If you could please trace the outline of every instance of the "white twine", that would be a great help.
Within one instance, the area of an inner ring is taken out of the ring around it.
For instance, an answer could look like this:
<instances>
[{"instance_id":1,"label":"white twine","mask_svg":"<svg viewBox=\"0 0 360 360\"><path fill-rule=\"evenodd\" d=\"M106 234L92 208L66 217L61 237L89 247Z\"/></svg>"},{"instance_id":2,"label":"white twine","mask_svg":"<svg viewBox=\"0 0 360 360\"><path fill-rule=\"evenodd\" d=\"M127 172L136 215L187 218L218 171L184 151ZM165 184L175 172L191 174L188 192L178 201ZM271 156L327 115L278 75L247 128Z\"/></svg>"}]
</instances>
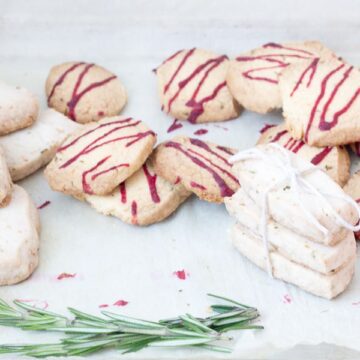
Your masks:
<instances>
[{"instance_id":1,"label":"white twine","mask_svg":"<svg viewBox=\"0 0 360 360\"><path fill-rule=\"evenodd\" d=\"M319 167L310 165L301 171L294 167L292 160L291 153L278 144L271 143L266 146L272 147L280 152L280 156L278 156L261 151L259 148L254 148L237 153L228 160L231 164L241 161L253 159L261 160L272 163L282 171L284 175L275 183L270 186L266 189L262 198L262 209L260 226L261 230L261 234L266 254L267 269L270 276L273 277L273 270L270 255L268 233L269 209L269 193L285 182L290 183L291 187L302 210L308 221L327 237L329 234L329 230L323 226L313 214L305 206L301 199L301 193L308 193L316 196L322 204L328 208L334 217L337 224L351 231L355 232L360 230L360 223L354 226L343 219L334 208L332 204L328 201L328 198L334 198L342 200L353 206L356 210L360 219L360 207L351 197L344 193L340 195L336 195L316 189L313 185L303 178L304 175L316 171L323 171Z\"/></svg>"}]
</instances>

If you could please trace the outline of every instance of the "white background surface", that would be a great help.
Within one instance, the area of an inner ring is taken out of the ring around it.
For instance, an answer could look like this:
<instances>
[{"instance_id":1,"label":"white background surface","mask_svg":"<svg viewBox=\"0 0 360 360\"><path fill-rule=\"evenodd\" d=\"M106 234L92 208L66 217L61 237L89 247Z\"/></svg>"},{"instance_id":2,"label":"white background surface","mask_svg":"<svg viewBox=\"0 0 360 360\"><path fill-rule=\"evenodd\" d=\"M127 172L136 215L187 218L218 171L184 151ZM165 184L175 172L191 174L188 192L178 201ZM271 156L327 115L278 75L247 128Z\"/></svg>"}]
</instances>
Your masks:
<instances>
[{"instance_id":1,"label":"white background surface","mask_svg":"<svg viewBox=\"0 0 360 360\"><path fill-rule=\"evenodd\" d=\"M205 294L212 291L258 307L262 315L261 321L266 327L265 331L240 333L231 358L261 358L272 356L280 358L277 349L291 347L297 343L308 344L330 343L360 351L360 305L352 305L360 300L360 270L348 291L334 301L321 300L270 278L235 252L227 236L227 230L232 221L222 206L201 202L194 198L186 202L176 214L163 223L146 228L136 228L98 214L84 203L50 191L40 172L22 183L38 204L51 199L51 205L41 210L42 240L40 267L30 280L16 286L0 288L0 297L10 301L15 298L46 300L54 310L64 311L67 305L98 312L98 305L122 299L129 301L127 306L116 310L132 315L156 319L188 312L206 316L208 301ZM160 141L174 134L186 133L190 135L198 128L207 128L210 132L201 138L242 149L254 145L263 122L279 122L281 118L279 114L264 116L244 112L239 119L221 124L227 131L212 124L205 126L188 125L172 134L165 133L172 119L161 113L156 93L155 75L150 71L170 54L182 48L197 46L233 56L268 41L318 39L356 65L360 64L360 2L355 0L331 1L237 1L233 0L211 1L68 1L16 1L0 0L0 78L9 82L26 86L39 95L45 108L44 84L49 68L54 64L69 60L95 61L119 75L128 91L129 103L123 113L145 120L158 133ZM196 357L205 358L218 355L192 351L169 352L150 349L129 357L140 358ZM0 343L31 340L44 341L44 336L0 328ZM317 348L309 356L322 359L326 351L326 358L360 358L352 350ZM62 272L77 273L76 279L57 281L56 276ZM188 280L180 281L172 273L183 268L189 273ZM304 356L310 348L301 347L286 357ZM290 304L284 303L286 293L292 300ZM108 353L109 359L117 353Z\"/></svg>"}]
</instances>

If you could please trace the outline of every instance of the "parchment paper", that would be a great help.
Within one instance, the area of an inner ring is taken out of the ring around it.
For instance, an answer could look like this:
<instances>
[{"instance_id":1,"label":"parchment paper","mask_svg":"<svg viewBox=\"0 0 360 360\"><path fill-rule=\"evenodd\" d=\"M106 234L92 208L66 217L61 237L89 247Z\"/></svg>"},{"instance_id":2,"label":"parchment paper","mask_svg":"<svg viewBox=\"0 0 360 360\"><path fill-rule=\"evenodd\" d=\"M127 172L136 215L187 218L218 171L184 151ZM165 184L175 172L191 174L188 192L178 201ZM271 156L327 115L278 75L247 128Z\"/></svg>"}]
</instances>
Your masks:
<instances>
[{"instance_id":1,"label":"parchment paper","mask_svg":"<svg viewBox=\"0 0 360 360\"><path fill-rule=\"evenodd\" d=\"M227 296L257 307L262 315L260 321L265 327L264 331L241 332L235 335L234 352L227 356L192 350L167 351L150 349L121 358L129 358L264 358L299 344L313 344L328 343L360 351L360 266L349 289L337 299L330 301L318 298L269 277L234 250L226 232L233 222L223 206L202 202L194 197L189 200L172 216L162 223L145 228L129 226L116 219L100 215L86 204L50 190L41 171L20 183L29 191L37 206L48 200L52 203L41 210L42 234L40 267L29 280L19 285L0 288L0 297L8 301L15 299L29 299L47 302L51 310L65 312L66 305L97 313L100 305L108 304L111 310L134 316L152 319L167 318L187 312L207 316L210 302L205 293L210 292ZM158 133L159 141L182 133L190 135L202 127L209 132L200 138L243 149L253 146L264 123L277 123L281 121L280 113L263 116L244 111L238 119L223 123L204 125L184 124L183 128L170 134L166 132L173 119L161 113L156 91L156 79L151 70L175 50L197 46L233 56L268 41L318 39L355 64L360 63L360 31L357 23L360 5L357 1L342 1L340 11L333 1L304 2L260 1L167 1L109 1L103 4L93 1L13 1L0 0L0 77L5 81L26 86L39 95L45 108L43 86L51 65L69 60L95 61L117 73L128 90L129 102L123 113L142 119ZM0 343L9 343L54 340L54 336L29 333L0 327ZM76 274L75 278L56 280L62 272ZM180 280L173 273L185 269L187 280ZM118 300L127 300L128 304L122 307L110 306ZM107 352L106 359L121 357L115 352Z\"/></svg>"}]
</instances>

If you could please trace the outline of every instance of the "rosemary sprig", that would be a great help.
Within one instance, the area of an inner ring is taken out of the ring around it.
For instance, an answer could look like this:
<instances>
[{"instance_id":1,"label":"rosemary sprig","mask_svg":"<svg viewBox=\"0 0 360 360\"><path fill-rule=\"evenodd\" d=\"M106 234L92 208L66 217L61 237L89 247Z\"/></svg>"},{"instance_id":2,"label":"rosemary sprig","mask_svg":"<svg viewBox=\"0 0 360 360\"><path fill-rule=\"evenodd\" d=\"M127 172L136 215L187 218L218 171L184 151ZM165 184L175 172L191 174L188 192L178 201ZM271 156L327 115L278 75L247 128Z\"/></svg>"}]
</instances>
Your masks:
<instances>
[{"instance_id":1,"label":"rosemary sprig","mask_svg":"<svg viewBox=\"0 0 360 360\"><path fill-rule=\"evenodd\" d=\"M159 322L146 321L107 311L102 311L103 317L91 315L72 308L67 308L73 316L71 319L55 313L37 308L19 301L14 301L15 306L10 305L0 299L0 325L35 331L50 331L63 333L67 336L52 344L38 344L0 345L0 354L15 353L40 358L51 356L82 356L97 352L105 349L114 348L124 353L135 352L147 347L196 347L213 351L226 352L231 352L230 348L219 345L219 343L233 339L223 334L230 330L263 329L261 325L253 325L253 321L259 317L257 309L220 296L207 294L211 297L229 304L212 305L211 308L214 314L205 318L201 318L186 314L173 319L160 320Z\"/></svg>"}]
</instances>

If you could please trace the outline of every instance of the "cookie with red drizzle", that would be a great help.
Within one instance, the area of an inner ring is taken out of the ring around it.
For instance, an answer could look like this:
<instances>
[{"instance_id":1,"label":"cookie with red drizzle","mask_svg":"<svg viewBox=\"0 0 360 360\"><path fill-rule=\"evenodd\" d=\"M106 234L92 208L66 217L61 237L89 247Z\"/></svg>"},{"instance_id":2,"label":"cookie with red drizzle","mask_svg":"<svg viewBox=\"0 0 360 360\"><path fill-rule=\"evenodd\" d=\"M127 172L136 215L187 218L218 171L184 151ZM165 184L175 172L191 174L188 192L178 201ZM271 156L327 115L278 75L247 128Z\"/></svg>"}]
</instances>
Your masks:
<instances>
[{"instance_id":1,"label":"cookie with red drizzle","mask_svg":"<svg viewBox=\"0 0 360 360\"><path fill-rule=\"evenodd\" d=\"M104 117L118 115L125 105L127 101L127 97L125 89L117 76L106 69L93 63L77 62L68 62L53 67L48 76L45 87L48 105L49 106L66 115L71 119L80 123L85 123L98 120Z\"/></svg>"},{"instance_id":2,"label":"cookie with red drizzle","mask_svg":"<svg viewBox=\"0 0 360 360\"><path fill-rule=\"evenodd\" d=\"M141 121L128 117L112 117L102 119L98 122L84 125L67 139L57 151L56 155L46 169L45 174L48 181L53 190L60 191L82 199L85 194L105 195L109 193L141 167L151 152L156 140L156 134Z\"/></svg>"},{"instance_id":3,"label":"cookie with red drizzle","mask_svg":"<svg viewBox=\"0 0 360 360\"><path fill-rule=\"evenodd\" d=\"M283 73L280 80L280 85L283 102L284 115L288 129L294 138L304 140L308 145L323 146L331 146L349 144L360 140L360 71L351 65L336 59L319 61L313 60L289 66Z\"/></svg>"},{"instance_id":4,"label":"cookie with red drizzle","mask_svg":"<svg viewBox=\"0 0 360 360\"><path fill-rule=\"evenodd\" d=\"M177 52L166 60L156 69L156 73L158 82L158 90L160 98L162 110L180 120L187 120L192 123L198 123L228 120L239 116L239 107L234 101L228 89L225 79L229 62L227 56L223 55L218 55L211 52L194 48L193 49L183 50Z\"/></svg>"},{"instance_id":5,"label":"cookie with red drizzle","mask_svg":"<svg viewBox=\"0 0 360 360\"><path fill-rule=\"evenodd\" d=\"M224 197L231 196L239 186L238 181L232 172L231 165L228 160L236 151L236 150L217 145L213 143L203 141L198 139L179 136L161 144L156 148L153 159L156 172L167 180L173 183L181 183L187 190L192 192L202 199L212 202L223 202Z\"/></svg>"},{"instance_id":6,"label":"cookie with red drizzle","mask_svg":"<svg viewBox=\"0 0 360 360\"><path fill-rule=\"evenodd\" d=\"M114 216L129 224L145 226L161 221L166 218L177 209L177 208L191 193L187 191L181 184L174 185L157 175L154 171L151 160L148 160L142 167L129 178L120 184L111 194L103 196L87 195L86 199L94 209L103 214Z\"/></svg>"},{"instance_id":7,"label":"cookie with red drizzle","mask_svg":"<svg viewBox=\"0 0 360 360\"><path fill-rule=\"evenodd\" d=\"M264 144L274 142L281 144L284 148L297 154L307 160L323 169L335 181L342 186L348 181L350 174L350 159L347 150L342 146L324 147L320 148L307 145L301 140L294 139L287 130L285 124L282 124L277 126L269 126L265 125L264 130L261 130L261 134L258 140L257 144Z\"/></svg>"},{"instance_id":8,"label":"cookie with red drizzle","mask_svg":"<svg viewBox=\"0 0 360 360\"><path fill-rule=\"evenodd\" d=\"M290 64L301 62L320 57L334 57L333 52L325 47L321 43L314 41L306 41L304 42L279 44L277 43L267 43L261 47L240 55L230 62L229 70L227 76L227 83L231 92L237 101L246 109L260 113L267 113L271 111L282 107L282 103L279 88L279 77L284 69Z\"/></svg>"}]
</instances>

